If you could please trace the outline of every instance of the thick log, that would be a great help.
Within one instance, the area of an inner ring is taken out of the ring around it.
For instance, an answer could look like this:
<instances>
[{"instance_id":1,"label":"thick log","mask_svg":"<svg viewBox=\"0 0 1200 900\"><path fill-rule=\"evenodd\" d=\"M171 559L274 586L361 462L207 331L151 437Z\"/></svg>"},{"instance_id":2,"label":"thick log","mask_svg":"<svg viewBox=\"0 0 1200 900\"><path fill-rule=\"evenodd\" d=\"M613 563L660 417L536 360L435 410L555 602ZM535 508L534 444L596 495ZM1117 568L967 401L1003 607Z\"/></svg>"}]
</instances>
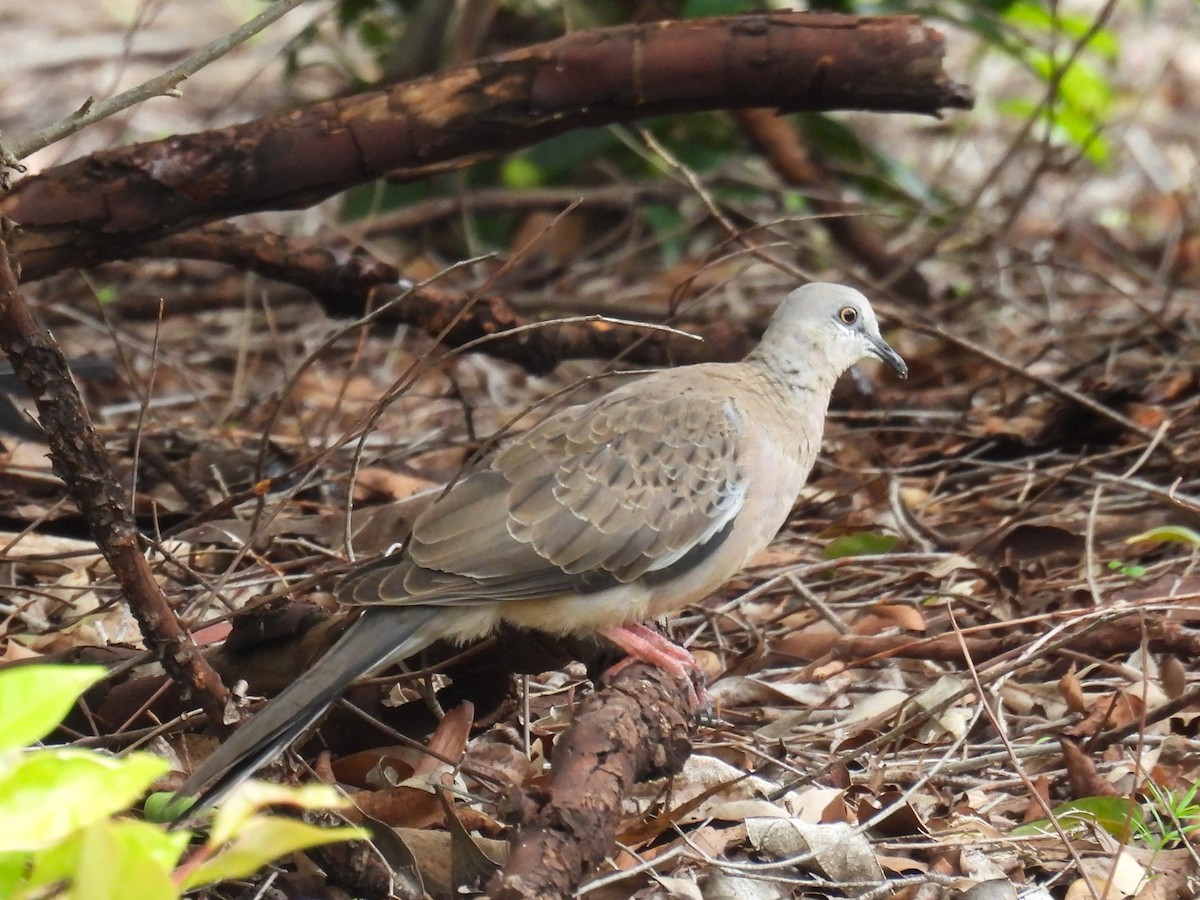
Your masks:
<instances>
[{"instance_id":1,"label":"thick log","mask_svg":"<svg viewBox=\"0 0 1200 900\"><path fill-rule=\"evenodd\" d=\"M521 823L503 870L489 883L486 895L494 900L554 900L571 896L584 877L600 865L613 848L625 800L636 782L678 773L690 754L690 718L684 693L667 673L641 663L622 670L610 684L581 701L571 726L555 743L550 780L543 787L526 787L518 804Z\"/></svg>"},{"instance_id":2,"label":"thick log","mask_svg":"<svg viewBox=\"0 0 1200 900\"><path fill-rule=\"evenodd\" d=\"M25 230L14 243L28 281L60 270L129 255L131 246L216 220L260 210L300 208L379 176L410 182L579 128L702 109L769 107L787 112L850 109L937 114L941 109L970 107L970 92L942 72L943 37L908 16L862 17L792 12L657 23L581 32L377 92L314 104L281 115L214 131L188 134L88 156L22 180L0 207Z\"/></svg>"}]
</instances>

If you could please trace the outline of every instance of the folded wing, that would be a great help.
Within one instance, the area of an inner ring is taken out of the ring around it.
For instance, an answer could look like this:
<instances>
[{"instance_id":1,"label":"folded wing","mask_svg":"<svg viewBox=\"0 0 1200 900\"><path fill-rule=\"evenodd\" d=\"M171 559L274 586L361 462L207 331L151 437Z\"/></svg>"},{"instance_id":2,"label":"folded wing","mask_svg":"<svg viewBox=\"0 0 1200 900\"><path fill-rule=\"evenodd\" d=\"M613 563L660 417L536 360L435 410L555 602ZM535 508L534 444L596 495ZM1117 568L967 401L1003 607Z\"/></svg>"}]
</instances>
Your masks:
<instances>
[{"instance_id":1,"label":"folded wing","mask_svg":"<svg viewBox=\"0 0 1200 900\"><path fill-rule=\"evenodd\" d=\"M509 444L485 467L463 479L416 519L407 553L387 558L354 573L339 592L346 603L443 605L556 596L568 592L589 592L633 580L704 555L696 552L726 530L741 508L747 486L739 448L742 437L740 417L728 397L692 391L653 390L644 380L585 405L564 409Z\"/></svg>"}]
</instances>

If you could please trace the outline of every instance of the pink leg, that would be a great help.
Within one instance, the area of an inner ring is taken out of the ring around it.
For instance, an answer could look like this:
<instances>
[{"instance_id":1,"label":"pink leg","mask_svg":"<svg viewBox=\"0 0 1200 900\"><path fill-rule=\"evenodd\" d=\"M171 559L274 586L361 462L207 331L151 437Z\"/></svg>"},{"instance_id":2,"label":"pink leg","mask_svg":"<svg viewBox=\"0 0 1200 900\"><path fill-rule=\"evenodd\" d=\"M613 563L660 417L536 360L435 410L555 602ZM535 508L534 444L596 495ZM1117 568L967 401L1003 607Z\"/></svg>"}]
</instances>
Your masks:
<instances>
[{"instance_id":1,"label":"pink leg","mask_svg":"<svg viewBox=\"0 0 1200 900\"><path fill-rule=\"evenodd\" d=\"M671 640L655 630L639 623L634 623L623 627L626 632L635 635L654 647L658 651L678 661L688 669L694 671L699 671L699 667L693 655L685 648Z\"/></svg>"},{"instance_id":2,"label":"pink leg","mask_svg":"<svg viewBox=\"0 0 1200 900\"><path fill-rule=\"evenodd\" d=\"M688 684L689 702L697 709L707 706L707 697L702 687L698 694L693 680L696 673L702 675L702 671L690 652L654 630L639 624L600 629L598 633L626 653L628 657L610 668L605 674L611 677L634 661L641 661L654 665Z\"/></svg>"}]
</instances>

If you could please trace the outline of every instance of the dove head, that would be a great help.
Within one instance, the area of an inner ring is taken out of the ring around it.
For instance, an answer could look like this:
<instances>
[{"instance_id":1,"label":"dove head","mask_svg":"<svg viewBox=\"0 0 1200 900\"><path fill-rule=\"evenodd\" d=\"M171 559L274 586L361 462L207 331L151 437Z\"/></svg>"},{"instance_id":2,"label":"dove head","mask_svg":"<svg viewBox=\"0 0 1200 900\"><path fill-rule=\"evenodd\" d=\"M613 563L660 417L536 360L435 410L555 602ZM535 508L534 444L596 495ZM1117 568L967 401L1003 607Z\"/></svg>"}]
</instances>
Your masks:
<instances>
[{"instance_id":1,"label":"dove head","mask_svg":"<svg viewBox=\"0 0 1200 900\"><path fill-rule=\"evenodd\" d=\"M796 360L804 360L812 369L828 371L835 378L864 357L872 357L885 363L904 379L909 369L901 356L881 337L877 320L869 301L858 291L843 285L827 283L810 283L791 292L777 308L755 355L782 363L786 361L788 370L795 370Z\"/></svg>"}]
</instances>

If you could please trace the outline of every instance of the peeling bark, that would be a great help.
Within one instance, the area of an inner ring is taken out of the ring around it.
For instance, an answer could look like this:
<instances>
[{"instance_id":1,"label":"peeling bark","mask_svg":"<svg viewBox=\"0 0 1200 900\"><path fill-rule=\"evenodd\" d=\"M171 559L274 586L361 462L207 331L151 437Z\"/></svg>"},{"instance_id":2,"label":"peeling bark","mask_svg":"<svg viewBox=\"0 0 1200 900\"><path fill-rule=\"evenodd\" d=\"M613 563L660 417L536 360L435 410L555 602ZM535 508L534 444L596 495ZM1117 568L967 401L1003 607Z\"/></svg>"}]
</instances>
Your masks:
<instances>
[{"instance_id":1,"label":"peeling bark","mask_svg":"<svg viewBox=\"0 0 1200 900\"><path fill-rule=\"evenodd\" d=\"M943 37L911 16L864 17L799 13L777 13L702 20L674 21L581 32L380 91L310 105L285 114L219 130L179 136L88 156L23 180L0 205L0 210L25 229L16 244L27 278L41 278L67 266L87 266L128 254L131 246L216 220L254 211L305 207L376 176L411 182L575 129L662 114L721 108L769 107L784 111L855 109L933 114L972 103L968 89L948 80L942 71Z\"/></svg>"},{"instance_id":2,"label":"peeling bark","mask_svg":"<svg viewBox=\"0 0 1200 900\"><path fill-rule=\"evenodd\" d=\"M682 690L667 673L642 663L624 668L606 688L582 700L571 727L556 741L549 784L542 788L526 789L519 802L522 825L513 842L505 867L488 885L487 896L496 900L552 900L570 896L583 877L600 865L613 848L625 798L636 782L680 771L691 750L689 731L690 718Z\"/></svg>"}]
</instances>

